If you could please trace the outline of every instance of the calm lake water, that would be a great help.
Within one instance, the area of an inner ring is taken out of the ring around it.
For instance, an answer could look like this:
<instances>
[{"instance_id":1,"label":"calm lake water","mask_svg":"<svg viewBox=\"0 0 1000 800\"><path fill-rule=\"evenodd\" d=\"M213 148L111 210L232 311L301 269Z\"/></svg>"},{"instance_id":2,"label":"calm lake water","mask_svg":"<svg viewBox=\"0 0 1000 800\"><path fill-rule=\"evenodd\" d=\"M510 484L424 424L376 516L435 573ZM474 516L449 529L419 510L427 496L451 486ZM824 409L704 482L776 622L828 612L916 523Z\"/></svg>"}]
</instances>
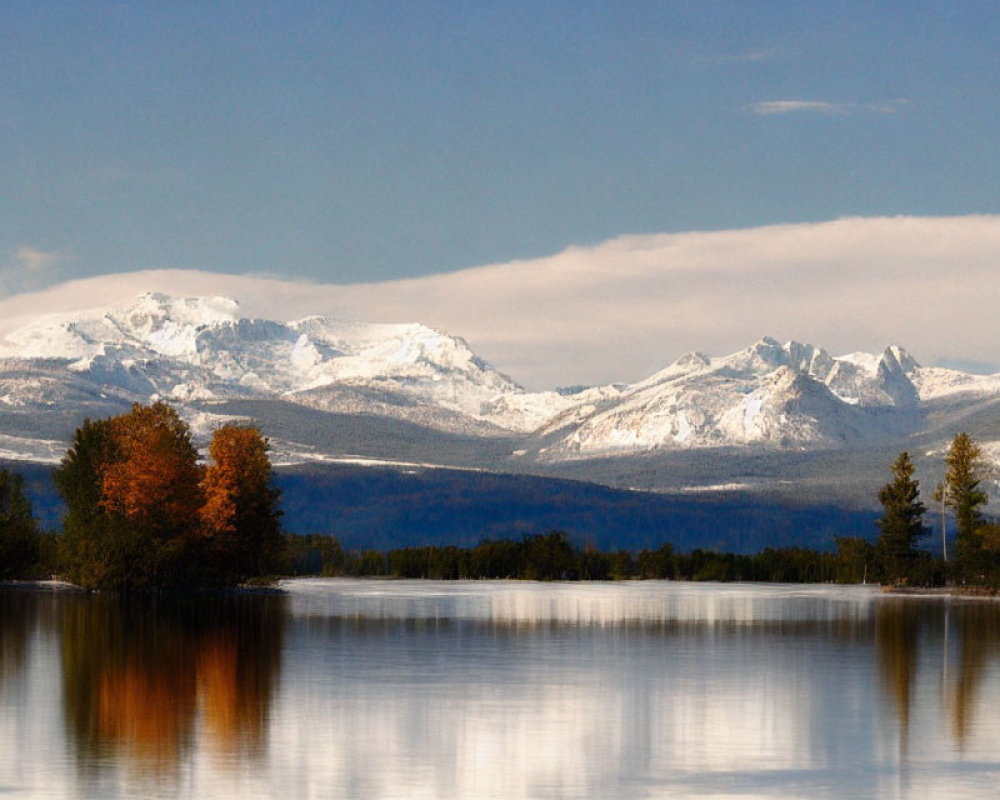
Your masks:
<instances>
[{"instance_id":1,"label":"calm lake water","mask_svg":"<svg viewBox=\"0 0 1000 800\"><path fill-rule=\"evenodd\" d=\"M816 587L633 582L613 584L304 580L286 582L287 595L130 602L75 593L0 590L0 797L560 798L681 797L1000 797L1000 603L881 595L870 587Z\"/></svg>"}]
</instances>

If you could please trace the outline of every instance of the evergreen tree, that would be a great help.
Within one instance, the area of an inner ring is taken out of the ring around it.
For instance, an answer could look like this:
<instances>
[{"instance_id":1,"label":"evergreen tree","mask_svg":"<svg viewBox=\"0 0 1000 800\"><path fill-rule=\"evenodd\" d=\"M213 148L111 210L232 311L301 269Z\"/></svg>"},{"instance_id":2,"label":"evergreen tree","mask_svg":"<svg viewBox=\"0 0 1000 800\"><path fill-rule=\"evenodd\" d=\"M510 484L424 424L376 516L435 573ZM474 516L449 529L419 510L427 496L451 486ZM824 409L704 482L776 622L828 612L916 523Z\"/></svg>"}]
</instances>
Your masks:
<instances>
[{"instance_id":1,"label":"evergreen tree","mask_svg":"<svg viewBox=\"0 0 1000 800\"><path fill-rule=\"evenodd\" d=\"M983 551L981 537L978 530L982 524L980 509L987 501L987 494L981 489L982 475L981 448L966 433L962 432L955 436L946 457L948 470L945 478L946 504L954 511L957 526L956 553L960 569L969 575L978 569Z\"/></svg>"},{"instance_id":2,"label":"evergreen tree","mask_svg":"<svg viewBox=\"0 0 1000 800\"><path fill-rule=\"evenodd\" d=\"M63 532L59 539L59 560L66 579L80 585L95 588L109 588L125 584L128 580L130 540L124 525L115 522L101 505L103 496L103 477L106 467L118 457L110 419L96 420L86 419L75 432L71 446L54 472L53 479L67 510L63 518Z\"/></svg>"},{"instance_id":3,"label":"evergreen tree","mask_svg":"<svg viewBox=\"0 0 1000 800\"><path fill-rule=\"evenodd\" d=\"M24 578L32 567L37 565L39 557L39 533L30 502L24 492L22 475L0 468L0 579Z\"/></svg>"},{"instance_id":4,"label":"evergreen tree","mask_svg":"<svg viewBox=\"0 0 1000 800\"><path fill-rule=\"evenodd\" d=\"M919 498L919 483L914 477L914 467L907 452L902 452L891 467L892 480L883 486L878 496L884 510L883 516L877 522L880 531L876 547L876 552L883 579L893 582L905 581L918 554L917 543L929 531L922 522L926 508Z\"/></svg>"}]
</instances>

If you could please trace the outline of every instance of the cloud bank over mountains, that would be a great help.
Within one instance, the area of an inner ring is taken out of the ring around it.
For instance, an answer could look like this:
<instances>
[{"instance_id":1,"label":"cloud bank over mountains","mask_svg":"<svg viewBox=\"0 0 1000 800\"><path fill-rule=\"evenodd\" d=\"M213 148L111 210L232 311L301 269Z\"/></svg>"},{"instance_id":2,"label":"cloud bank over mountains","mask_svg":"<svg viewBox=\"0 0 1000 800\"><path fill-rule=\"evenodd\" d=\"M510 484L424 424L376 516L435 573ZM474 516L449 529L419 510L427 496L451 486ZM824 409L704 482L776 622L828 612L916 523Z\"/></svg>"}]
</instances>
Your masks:
<instances>
[{"instance_id":1,"label":"cloud bank over mountains","mask_svg":"<svg viewBox=\"0 0 1000 800\"><path fill-rule=\"evenodd\" d=\"M176 295L225 295L239 298L242 315L291 320L310 314L375 322L419 322L465 338L476 352L529 388L638 380L684 352L697 349L713 354L729 353L767 333L781 340L820 341L834 352L877 351L889 343L903 344L924 364L945 358L995 362L1000 356L1000 216L847 218L833 221L725 231L623 236L592 246L574 246L549 257L484 266L419 278L344 286L174 269L150 270L79 280L0 301L0 335L40 315L125 301L143 291L161 291ZM294 271L294 265L275 265L276 270Z\"/></svg>"}]
</instances>

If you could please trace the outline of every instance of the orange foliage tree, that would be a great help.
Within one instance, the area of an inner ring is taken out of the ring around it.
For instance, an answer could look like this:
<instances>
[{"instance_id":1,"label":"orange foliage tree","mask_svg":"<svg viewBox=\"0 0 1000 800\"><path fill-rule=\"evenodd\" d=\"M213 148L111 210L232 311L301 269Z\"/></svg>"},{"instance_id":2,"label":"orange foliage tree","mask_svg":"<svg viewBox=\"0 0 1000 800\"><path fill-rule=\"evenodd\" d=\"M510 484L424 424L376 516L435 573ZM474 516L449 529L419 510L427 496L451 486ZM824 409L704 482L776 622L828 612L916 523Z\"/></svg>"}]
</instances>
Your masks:
<instances>
[{"instance_id":1,"label":"orange foliage tree","mask_svg":"<svg viewBox=\"0 0 1000 800\"><path fill-rule=\"evenodd\" d=\"M141 545L146 557L137 565L144 578L156 584L188 582L195 579L192 571L198 560L196 555L199 512L203 499L201 484L202 469L198 464L198 453L191 440L190 430L174 409L161 401L149 406L134 404L130 413L111 419L111 433L116 444L117 457L102 470L102 508L125 521L135 541Z\"/></svg>"},{"instance_id":2,"label":"orange foliage tree","mask_svg":"<svg viewBox=\"0 0 1000 800\"><path fill-rule=\"evenodd\" d=\"M112 419L112 432L118 447L119 458L104 468L103 477L102 507L113 513L119 513L134 525L165 533L189 532L195 529L202 500L200 488L201 470L197 463L197 452L192 443L188 427L175 410L159 401L151 406L134 405L131 413Z\"/></svg>"},{"instance_id":3,"label":"orange foliage tree","mask_svg":"<svg viewBox=\"0 0 1000 800\"><path fill-rule=\"evenodd\" d=\"M273 571L282 541L279 522L280 512L277 507L279 492L272 484L271 465L267 454L268 442L255 426L229 423L214 432L209 452L212 463L205 469L202 485L204 500L200 513L202 533L210 540L216 568L225 580L240 579Z\"/></svg>"},{"instance_id":4,"label":"orange foliage tree","mask_svg":"<svg viewBox=\"0 0 1000 800\"><path fill-rule=\"evenodd\" d=\"M63 523L72 547L65 547L69 576L92 588L120 588L206 583L228 583L272 571L283 542L279 526L278 491L273 488L266 441L252 425L225 425L215 433L211 447L212 465L200 466L189 428L172 407L160 402L147 406L135 404L129 413L96 423L85 421L56 474L56 482L69 510Z\"/></svg>"}]
</instances>

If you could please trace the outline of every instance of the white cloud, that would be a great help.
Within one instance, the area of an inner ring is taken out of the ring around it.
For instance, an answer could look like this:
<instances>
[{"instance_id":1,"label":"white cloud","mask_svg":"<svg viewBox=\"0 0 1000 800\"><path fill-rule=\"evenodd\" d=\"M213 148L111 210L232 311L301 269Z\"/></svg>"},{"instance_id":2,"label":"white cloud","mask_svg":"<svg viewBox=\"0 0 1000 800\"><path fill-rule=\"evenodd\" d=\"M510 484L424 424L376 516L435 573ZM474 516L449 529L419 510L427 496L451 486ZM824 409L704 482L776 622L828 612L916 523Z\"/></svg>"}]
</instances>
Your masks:
<instances>
[{"instance_id":1,"label":"white cloud","mask_svg":"<svg viewBox=\"0 0 1000 800\"><path fill-rule=\"evenodd\" d=\"M16 252L16 265L21 269L33 273L41 271L66 259L66 255L58 251L45 251L29 245L21 245Z\"/></svg>"},{"instance_id":2,"label":"white cloud","mask_svg":"<svg viewBox=\"0 0 1000 800\"><path fill-rule=\"evenodd\" d=\"M0 297L11 294L33 290L46 283L51 283L53 279L49 268L67 259L66 253L58 251L45 251L31 245L20 245L12 255L0 262Z\"/></svg>"},{"instance_id":3,"label":"white cloud","mask_svg":"<svg viewBox=\"0 0 1000 800\"><path fill-rule=\"evenodd\" d=\"M714 65L745 64L772 60L781 56L782 50L777 47L768 47L727 54L701 57L700 61L705 64Z\"/></svg>"},{"instance_id":4,"label":"white cloud","mask_svg":"<svg viewBox=\"0 0 1000 800\"><path fill-rule=\"evenodd\" d=\"M906 101L902 99L896 99L885 103L875 104L841 103L822 101L794 100L785 100L763 101L750 104L744 108L758 115L765 116L807 112L829 115L842 115L860 111L883 113L895 113Z\"/></svg>"},{"instance_id":5,"label":"white cloud","mask_svg":"<svg viewBox=\"0 0 1000 800\"><path fill-rule=\"evenodd\" d=\"M717 355L743 348L765 335L814 343L836 353L879 350L890 343L900 343L926 364L945 357L997 362L1000 356L1000 215L942 218L860 218L739 230L618 237L594 247L572 247L546 258L491 265L422 278L358 285L324 285L175 270L150 271L82 280L0 302L0 335L44 309L54 311L100 305L150 290L189 294L225 294L239 299L247 315L289 319L313 313L352 319L393 322L418 321L464 337L477 352L527 386L541 388L570 384L638 380L693 348Z\"/></svg>"}]
</instances>

